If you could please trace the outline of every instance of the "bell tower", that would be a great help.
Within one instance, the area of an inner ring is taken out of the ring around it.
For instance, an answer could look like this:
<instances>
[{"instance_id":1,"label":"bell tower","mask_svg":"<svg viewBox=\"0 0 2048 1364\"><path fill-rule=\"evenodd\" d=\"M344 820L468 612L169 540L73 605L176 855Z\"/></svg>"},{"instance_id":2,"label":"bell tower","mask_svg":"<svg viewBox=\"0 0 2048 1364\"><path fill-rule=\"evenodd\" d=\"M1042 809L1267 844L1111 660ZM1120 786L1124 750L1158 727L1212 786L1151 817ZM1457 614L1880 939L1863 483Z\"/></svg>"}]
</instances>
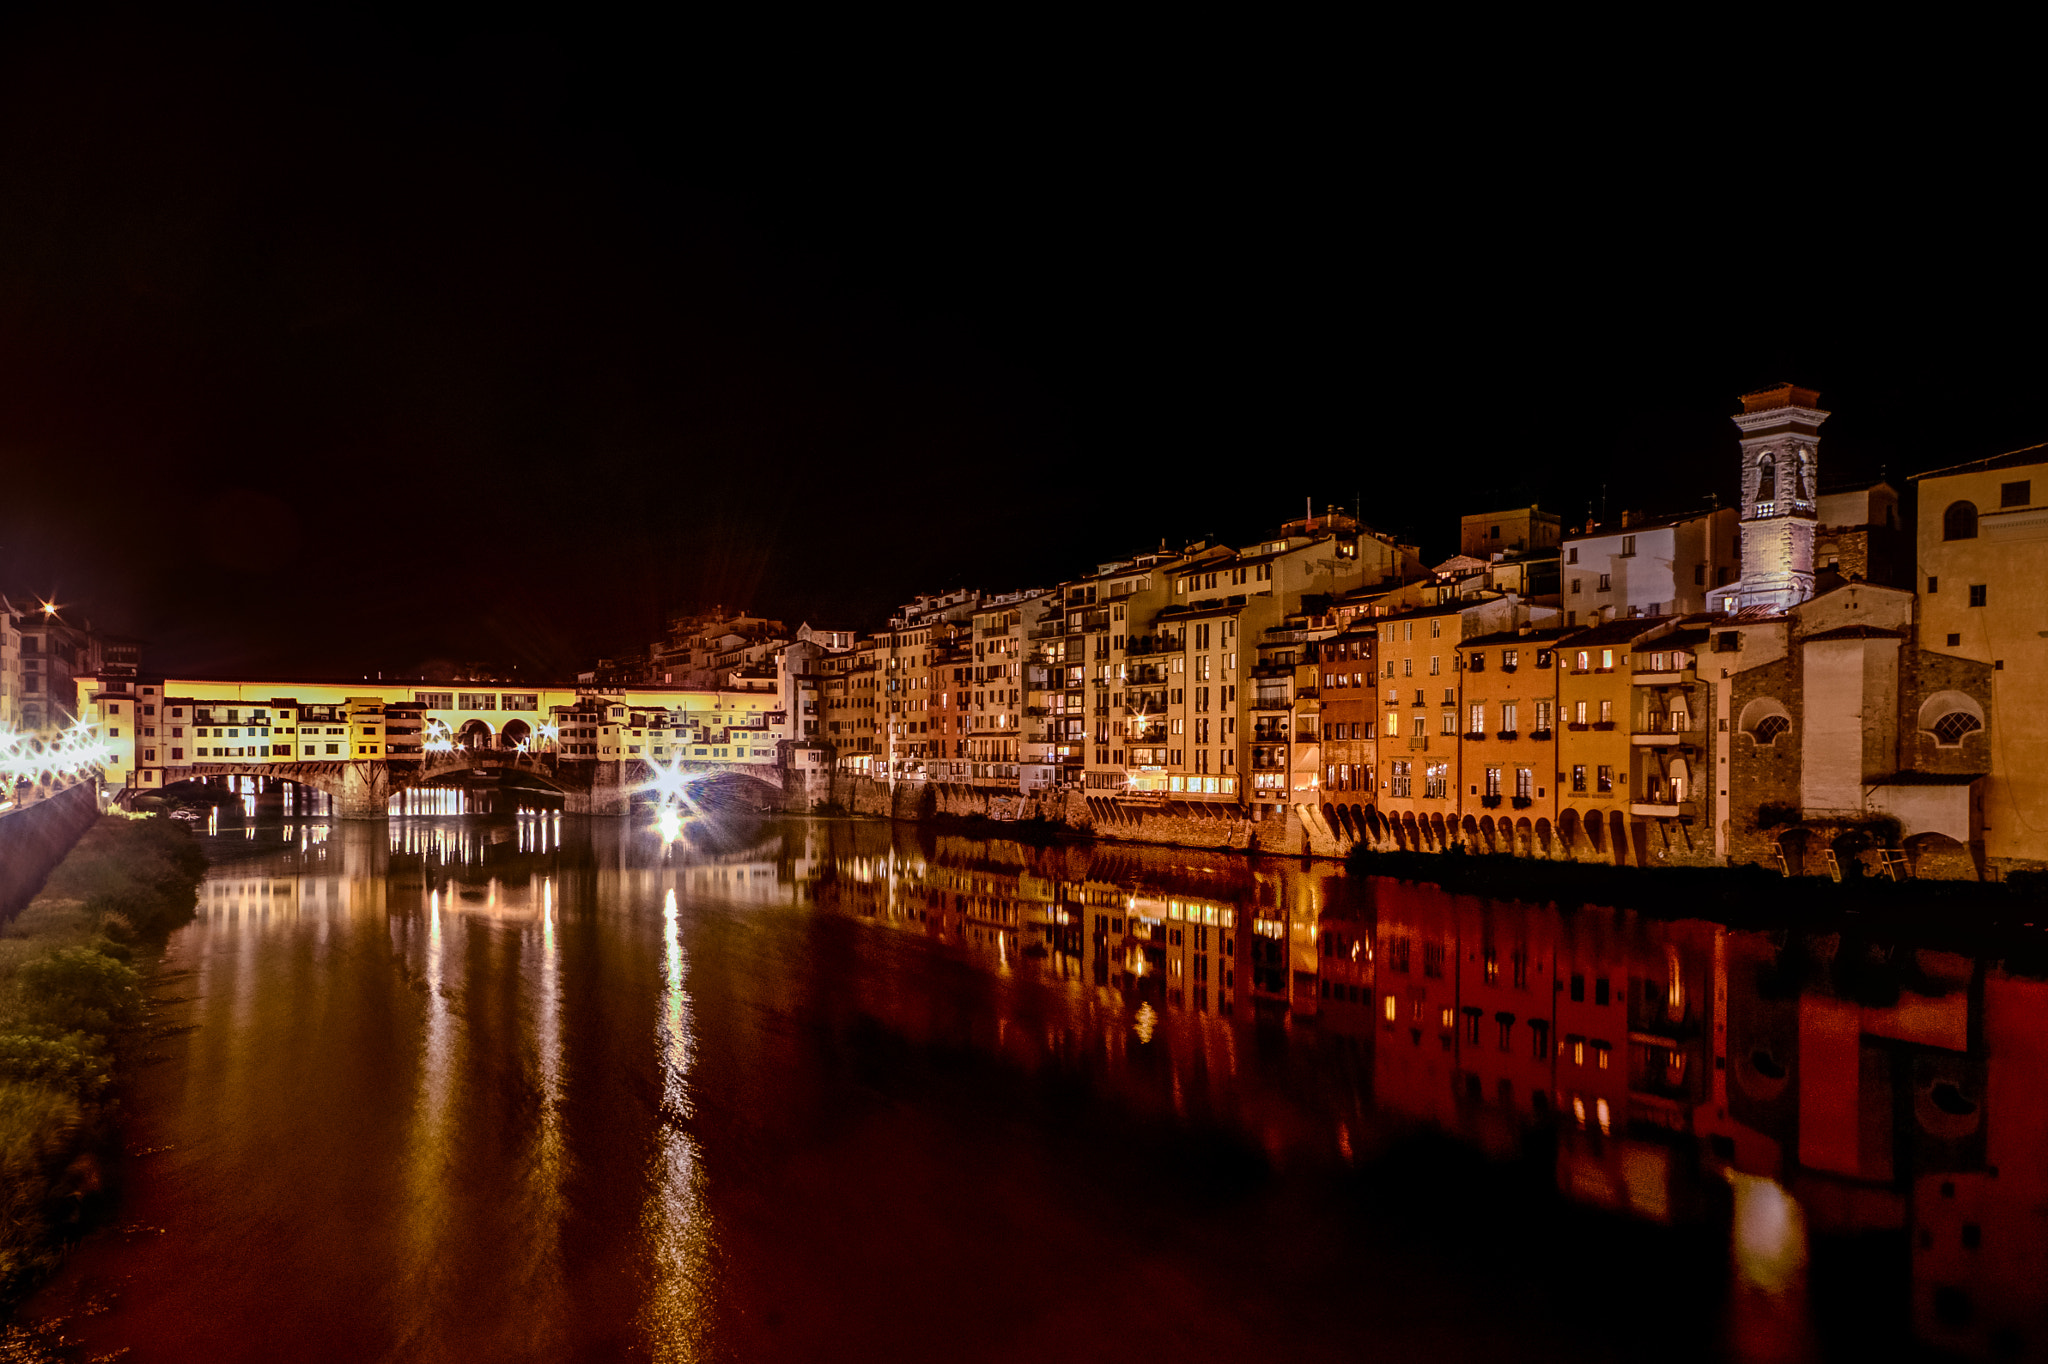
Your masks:
<instances>
[{"instance_id":1,"label":"bell tower","mask_svg":"<svg viewBox=\"0 0 2048 1364\"><path fill-rule=\"evenodd\" d=\"M1813 596L1818 427L1831 414L1817 408L1818 392L1782 384L1741 396L1743 410L1732 418L1740 432L1741 465L1740 494L1741 578L1733 593L1723 590L1715 595L1724 610L1731 599L1736 610L1762 609L1779 614Z\"/></svg>"}]
</instances>

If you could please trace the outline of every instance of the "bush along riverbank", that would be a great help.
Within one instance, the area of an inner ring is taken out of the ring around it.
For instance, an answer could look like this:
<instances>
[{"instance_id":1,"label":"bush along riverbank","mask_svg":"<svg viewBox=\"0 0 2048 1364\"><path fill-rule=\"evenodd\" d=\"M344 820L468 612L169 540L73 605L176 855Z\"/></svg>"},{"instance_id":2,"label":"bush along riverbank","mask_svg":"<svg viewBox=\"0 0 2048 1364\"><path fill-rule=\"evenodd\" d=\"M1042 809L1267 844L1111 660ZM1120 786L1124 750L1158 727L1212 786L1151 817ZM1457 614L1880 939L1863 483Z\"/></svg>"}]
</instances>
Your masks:
<instances>
[{"instance_id":1,"label":"bush along riverbank","mask_svg":"<svg viewBox=\"0 0 2048 1364\"><path fill-rule=\"evenodd\" d=\"M0 1310L13 1305L56 1260L104 1202L105 1168L118 1136L113 1088L118 1054L141 1022L144 1004L135 959L192 917L207 861L186 829L169 819L106 817L90 828L50 876L42 892L0 930Z\"/></svg>"}]
</instances>

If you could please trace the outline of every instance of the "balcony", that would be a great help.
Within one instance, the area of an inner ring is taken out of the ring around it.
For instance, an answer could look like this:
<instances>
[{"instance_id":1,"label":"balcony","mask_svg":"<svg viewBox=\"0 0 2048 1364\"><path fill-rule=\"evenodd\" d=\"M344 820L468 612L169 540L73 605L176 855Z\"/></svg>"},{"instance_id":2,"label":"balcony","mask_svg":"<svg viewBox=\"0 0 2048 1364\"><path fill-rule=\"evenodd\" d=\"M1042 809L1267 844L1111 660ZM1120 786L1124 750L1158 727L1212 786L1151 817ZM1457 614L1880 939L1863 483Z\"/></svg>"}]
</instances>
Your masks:
<instances>
[{"instance_id":1,"label":"balcony","mask_svg":"<svg viewBox=\"0 0 2048 1364\"><path fill-rule=\"evenodd\" d=\"M1631 743L1636 746L1655 747L1668 747L1686 743L1696 742L1698 731L1692 730L1675 731L1660 729L1638 730L1631 734Z\"/></svg>"},{"instance_id":2,"label":"balcony","mask_svg":"<svg viewBox=\"0 0 2048 1364\"><path fill-rule=\"evenodd\" d=\"M1163 726L1141 730L1134 730L1125 736L1125 743L1147 745L1164 744L1167 740L1167 732Z\"/></svg>"},{"instance_id":3,"label":"balcony","mask_svg":"<svg viewBox=\"0 0 2048 1364\"><path fill-rule=\"evenodd\" d=\"M1266 726L1256 726L1253 731L1252 739L1253 743L1283 743L1288 740L1289 732L1285 729L1277 729Z\"/></svg>"},{"instance_id":4,"label":"balcony","mask_svg":"<svg viewBox=\"0 0 2048 1364\"><path fill-rule=\"evenodd\" d=\"M1480 802L1483 808L1490 809L1500 808L1504 797L1499 794L1488 794L1480 796Z\"/></svg>"},{"instance_id":5,"label":"balcony","mask_svg":"<svg viewBox=\"0 0 2048 1364\"><path fill-rule=\"evenodd\" d=\"M1698 804L1692 800L1674 801L1653 800L1649 801L1632 801L1630 807L1631 815L1661 819L1676 819L1689 824L1698 816Z\"/></svg>"},{"instance_id":6,"label":"balcony","mask_svg":"<svg viewBox=\"0 0 2048 1364\"><path fill-rule=\"evenodd\" d=\"M1414 735L1409 737L1409 751L1427 751L1429 742L1428 735Z\"/></svg>"},{"instance_id":7,"label":"balcony","mask_svg":"<svg viewBox=\"0 0 2048 1364\"><path fill-rule=\"evenodd\" d=\"M1554 730L1543 728L1532 731L1529 736L1534 742L1550 742L1554 737Z\"/></svg>"},{"instance_id":8,"label":"balcony","mask_svg":"<svg viewBox=\"0 0 2048 1364\"><path fill-rule=\"evenodd\" d=\"M1639 671L1634 674L1633 683L1638 686L1660 686L1683 685L1690 680L1683 672L1674 671L1658 672Z\"/></svg>"},{"instance_id":9,"label":"balcony","mask_svg":"<svg viewBox=\"0 0 2048 1364\"><path fill-rule=\"evenodd\" d=\"M1597 732L1613 732L1616 728L1616 722L1612 721L1597 721L1592 724L1591 728Z\"/></svg>"},{"instance_id":10,"label":"balcony","mask_svg":"<svg viewBox=\"0 0 2048 1364\"><path fill-rule=\"evenodd\" d=\"M1463 741L1468 742L1484 742L1488 737L1484 731L1466 732L1460 736Z\"/></svg>"},{"instance_id":11,"label":"balcony","mask_svg":"<svg viewBox=\"0 0 2048 1364\"><path fill-rule=\"evenodd\" d=\"M1250 703L1250 709L1255 712L1278 711L1287 711L1291 709L1291 701L1286 696L1257 696Z\"/></svg>"}]
</instances>

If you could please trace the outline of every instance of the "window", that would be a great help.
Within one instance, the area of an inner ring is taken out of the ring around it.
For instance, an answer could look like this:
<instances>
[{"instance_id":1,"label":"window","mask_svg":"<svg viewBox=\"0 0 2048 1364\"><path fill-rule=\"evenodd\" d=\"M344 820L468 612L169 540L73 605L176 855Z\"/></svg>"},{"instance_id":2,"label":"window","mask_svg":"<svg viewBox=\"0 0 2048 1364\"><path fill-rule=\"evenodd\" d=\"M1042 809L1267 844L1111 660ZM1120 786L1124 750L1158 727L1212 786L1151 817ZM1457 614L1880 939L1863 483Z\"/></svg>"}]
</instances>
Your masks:
<instances>
[{"instance_id":1,"label":"window","mask_svg":"<svg viewBox=\"0 0 2048 1364\"><path fill-rule=\"evenodd\" d=\"M1597 769L1596 779L1598 793L1610 793L1613 788L1613 767L1606 765L1600 765Z\"/></svg>"},{"instance_id":2,"label":"window","mask_svg":"<svg viewBox=\"0 0 2048 1364\"><path fill-rule=\"evenodd\" d=\"M2030 488L2030 480L2001 483L2000 504L2002 508L2024 507L2031 503Z\"/></svg>"},{"instance_id":3,"label":"window","mask_svg":"<svg viewBox=\"0 0 2048 1364\"><path fill-rule=\"evenodd\" d=\"M1770 745L1790 728L1789 718L1780 714L1772 714L1764 717L1758 722L1753 731L1755 742L1759 745Z\"/></svg>"},{"instance_id":4,"label":"window","mask_svg":"<svg viewBox=\"0 0 2048 1364\"><path fill-rule=\"evenodd\" d=\"M1537 700L1536 705L1536 713L1535 730L1540 733L1546 733L1552 729L1552 703L1548 700Z\"/></svg>"},{"instance_id":5,"label":"window","mask_svg":"<svg viewBox=\"0 0 2048 1364\"><path fill-rule=\"evenodd\" d=\"M1395 760L1391 762L1390 783L1390 795L1397 797L1406 798L1411 796L1411 777L1412 765L1409 760Z\"/></svg>"},{"instance_id":6,"label":"window","mask_svg":"<svg viewBox=\"0 0 2048 1364\"><path fill-rule=\"evenodd\" d=\"M1601 592L1607 592L1611 590L1611 574L1607 573L1601 573L1598 577L1598 581L1597 590Z\"/></svg>"},{"instance_id":7,"label":"window","mask_svg":"<svg viewBox=\"0 0 2048 1364\"><path fill-rule=\"evenodd\" d=\"M1969 607L1981 607L1986 605L1987 593L1987 585L1981 584L1972 584L1969 588Z\"/></svg>"},{"instance_id":8,"label":"window","mask_svg":"<svg viewBox=\"0 0 2048 1364\"><path fill-rule=\"evenodd\" d=\"M1632 535L1624 535L1622 539L1620 557L1633 557L1636 552L1636 537Z\"/></svg>"},{"instance_id":9,"label":"window","mask_svg":"<svg viewBox=\"0 0 2048 1364\"><path fill-rule=\"evenodd\" d=\"M1604 699L1599 702L1599 723L1610 726L1613 722L1613 701L1608 699Z\"/></svg>"},{"instance_id":10,"label":"window","mask_svg":"<svg viewBox=\"0 0 2048 1364\"><path fill-rule=\"evenodd\" d=\"M1457 716L1455 711L1446 711L1442 713L1441 730L1444 735L1452 736L1457 734Z\"/></svg>"},{"instance_id":11,"label":"window","mask_svg":"<svg viewBox=\"0 0 2048 1364\"><path fill-rule=\"evenodd\" d=\"M1974 716L1962 711L1952 711L1939 717L1930 727L1939 745L1949 747L1960 745L1965 735L1981 729L1982 725Z\"/></svg>"},{"instance_id":12,"label":"window","mask_svg":"<svg viewBox=\"0 0 2048 1364\"><path fill-rule=\"evenodd\" d=\"M1567 564L1575 564L1579 563L1577 546L1572 546L1567 549Z\"/></svg>"},{"instance_id":13,"label":"window","mask_svg":"<svg viewBox=\"0 0 2048 1364\"><path fill-rule=\"evenodd\" d=\"M1943 517L1943 539L1947 541L1977 538L1978 529L1978 514L1973 502L1959 501L1950 505L1945 511Z\"/></svg>"},{"instance_id":14,"label":"window","mask_svg":"<svg viewBox=\"0 0 2048 1364\"><path fill-rule=\"evenodd\" d=\"M1448 761L1432 761L1427 764L1425 797L1443 799L1447 793Z\"/></svg>"},{"instance_id":15,"label":"window","mask_svg":"<svg viewBox=\"0 0 2048 1364\"><path fill-rule=\"evenodd\" d=\"M1518 732L1518 702L1504 702L1501 706L1501 732L1509 734Z\"/></svg>"},{"instance_id":16,"label":"window","mask_svg":"<svg viewBox=\"0 0 2048 1364\"><path fill-rule=\"evenodd\" d=\"M1484 716L1485 708L1483 703L1475 703L1470 706L1470 727L1468 732L1476 734L1483 733L1485 728L1485 721Z\"/></svg>"},{"instance_id":17,"label":"window","mask_svg":"<svg viewBox=\"0 0 2048 1364\"><path fill-rule=\"evenodd\" d=\"M1533 797L1533 770L1529 768L1516 768L1514 795L1519 799L1528 800Z\"/></svg>"},{"instance_id":18,"label":"window","mask_svg":"<svg viewBox=\"0 0 2048 1364\"><path fill-rule=\"evenodd\" d=\"M1487 767L1485 771L1485 789L1484 794L1489 797L1498 798L1502 793L1502 769L1498 767Z\"/></svg>"},{"instance_id":19,"label":"window","mask_svg":"<svg viewBox=\"0 0 2048 1364\"><path fill-rule=\"evenodd\" d=\"M1585 976L1581 973L1575 973L1570 976L1569 983L1570 998L1572 1002L1585 1002Z\"/></svg>"},{"instance_id":20,"label":"window","mask_svg":"<svg viewBox=\"0 0 2048 1364\"><path fill-rule=\"evenodd\" d=\"M1586 789L1586 767L1582 764L1573 766L1571 770L1571 788L1574 793L1584 793Z\"/></svg>"},{"instance_id":21,"label":"window","mask_svg":"<svg viewBox=\"0 0 2048 1364\"><path fill-rule=\"evenodd\" d=\"M1927 579L1927 585L1926 590L1928 594L1934 594L1938 592L1938 577L1930 574Z\"/></svg>"}]
</instances>

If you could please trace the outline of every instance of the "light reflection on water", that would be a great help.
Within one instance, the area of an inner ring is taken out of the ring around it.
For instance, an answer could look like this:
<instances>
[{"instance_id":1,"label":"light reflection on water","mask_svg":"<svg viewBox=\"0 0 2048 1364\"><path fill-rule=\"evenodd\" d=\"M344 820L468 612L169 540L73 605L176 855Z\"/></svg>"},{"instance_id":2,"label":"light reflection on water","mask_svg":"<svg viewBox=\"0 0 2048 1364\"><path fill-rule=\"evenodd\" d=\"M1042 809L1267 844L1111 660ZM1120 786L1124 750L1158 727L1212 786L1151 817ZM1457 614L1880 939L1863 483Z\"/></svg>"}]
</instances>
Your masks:
<instances>
[{"instance_id":1,"label":"light reflection on water","mask_svg":"<svg viewBox=\"0 0 2048 1364\"><path fill-rule=\"evenodd\" d=\"M290 825L274 840L226 830L195 921L170 946L192 1032L137 1078L135 1144L180 1152L138 1167L123 1215L167 1228L161 1240L96 1236L38 1305L52 1312L93 1283L123 1282L115 1310L76 1328L94 1350L148 1340L153 1358L965 1358L1029 1340L1062 1357L1399 1351L1407 1315L1443 1322L1444 1353L1614 1355L1647 1330L1664 1351L1797 1359L1907 1332L1965 1352L2007 1348L2048 1294L1991 1252L2025 1244L2048 1131L2039 1099L2044 987L1961 957L1909 946L1870 952L1885 981L1843 984L1852 946L1585 907L1569 913L1340 876L1334 868L1202 854L1031 848L845 822L776 821L662 846L630 821L520 819ZM1897 1286L1863 1336L1830 1320L1810 1272L1843 1236L1887 1236L1873 1267ZM1287 1179L1336 1180L1296 1213L1287 1241L1319 1246L1297 1293L1248 1292L1235 1247L1280 1255L1269 1228ZM1218 1206L1235 1150L1253 1153L1268 1192ZM284 1304L321 1330L276 1353ZM1453 1139L1474 1165L1414 1152L1422 1131ZM192 1262L211 1265L203 1314L180 1287ZM1624 1302L1618 1309L1575 1288L1603 1273ZM1127 1265L1176 1290L1130 1297ZM1592 1221L1562 1222L1547 1196L1598 1209ZM1010 1334L978 1338L983 1309Z\"/></svg>"}]
</instances>

